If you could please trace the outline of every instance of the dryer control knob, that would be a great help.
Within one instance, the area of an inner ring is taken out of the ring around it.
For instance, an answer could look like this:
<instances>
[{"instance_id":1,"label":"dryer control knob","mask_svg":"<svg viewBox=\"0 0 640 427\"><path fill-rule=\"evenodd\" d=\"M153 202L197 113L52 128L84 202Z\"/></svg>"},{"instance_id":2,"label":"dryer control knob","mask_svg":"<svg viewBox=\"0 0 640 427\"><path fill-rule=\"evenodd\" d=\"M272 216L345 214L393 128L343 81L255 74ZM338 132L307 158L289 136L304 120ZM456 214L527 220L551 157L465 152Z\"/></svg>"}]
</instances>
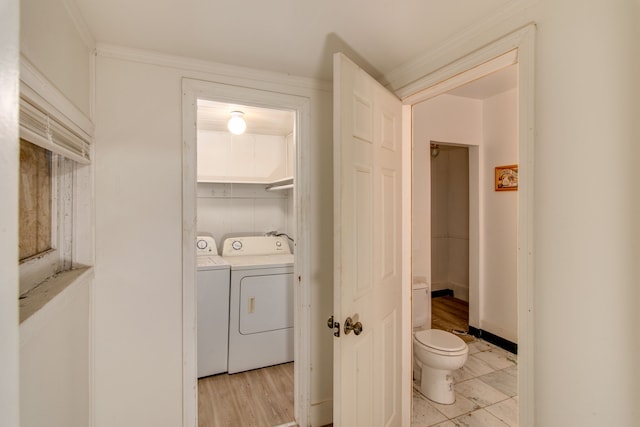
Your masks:
<instances>
[{"instance_id":1,"label":"dryer control knob","mask_svg":"<svg viewBox=\"0 0 640 427\"><path fill-rule=\"evenodd\" d=\"M241 241L237 240L232 242L232 248L235 250L240 250L242 247L243 246Z\"/></svg>"}]
</instances>

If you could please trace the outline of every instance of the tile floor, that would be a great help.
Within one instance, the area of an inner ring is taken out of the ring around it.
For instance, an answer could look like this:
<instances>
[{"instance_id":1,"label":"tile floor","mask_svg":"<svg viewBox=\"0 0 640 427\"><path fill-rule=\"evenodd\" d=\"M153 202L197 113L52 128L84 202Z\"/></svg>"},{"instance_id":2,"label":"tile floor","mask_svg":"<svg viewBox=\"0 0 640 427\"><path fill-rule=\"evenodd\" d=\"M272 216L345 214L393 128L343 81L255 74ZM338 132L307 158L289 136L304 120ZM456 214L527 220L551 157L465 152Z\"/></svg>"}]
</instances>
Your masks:
<instances>
[{"instance_id":1,"label":"tile floor","mask_svg":"<svg viewBox=\"0 0 640 427\"><path fill-rule=\"evenodd\" d=\"M464 367L454 372L456 402L451 405L438 404L429 400L419 392L419 382L414 382L412 421L412 427L495 427L518 427L517 364L517 356L482 340L476 340L469 343L469 355Z\"/></svg>"}]
</instances>

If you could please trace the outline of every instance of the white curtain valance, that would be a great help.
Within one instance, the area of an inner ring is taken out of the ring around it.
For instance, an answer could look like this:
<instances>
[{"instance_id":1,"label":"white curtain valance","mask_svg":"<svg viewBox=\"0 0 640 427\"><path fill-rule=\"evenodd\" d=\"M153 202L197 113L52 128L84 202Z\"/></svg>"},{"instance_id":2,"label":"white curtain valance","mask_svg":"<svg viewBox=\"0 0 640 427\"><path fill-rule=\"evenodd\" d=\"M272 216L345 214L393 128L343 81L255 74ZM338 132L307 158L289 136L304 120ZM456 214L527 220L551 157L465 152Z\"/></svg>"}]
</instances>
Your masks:
<instances>
[{"instance_id":1,"label":"white curtain valance","mask_svg":"<svg viewBox=\"0 0 640 427\"><path fill-rule=\"evenodd\" d=\"M87 164L91 162L90 153L90 137L82 135L83 132L72 129L72 125L63 123L64 119L60 119L38 106L36 102L28 98L21 93L20 100L20 115L19 119L20 125L20 137L30 142L40 146L48 150L64 156L83 164Z\"/></svg>"}]
</instances>

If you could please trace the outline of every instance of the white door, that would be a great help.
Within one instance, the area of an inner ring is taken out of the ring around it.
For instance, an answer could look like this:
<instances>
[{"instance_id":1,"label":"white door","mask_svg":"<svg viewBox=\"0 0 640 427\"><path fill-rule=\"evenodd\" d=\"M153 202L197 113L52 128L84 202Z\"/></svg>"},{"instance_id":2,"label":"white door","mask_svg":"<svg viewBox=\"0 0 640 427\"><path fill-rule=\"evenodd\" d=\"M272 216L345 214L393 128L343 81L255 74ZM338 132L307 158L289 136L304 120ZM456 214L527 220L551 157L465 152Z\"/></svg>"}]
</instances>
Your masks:
<instances>
[{"instance_id":1,"label":"white door","mask_svg":"<svg viewBox=\"0 0 640 427\"><path fill-rule=\"evenodd\" d=\"M337 53L334 57L334 234L335 241L334 272L334 321L339 323L340 336L334 338L334 425L345 427L400 426L409 424L403 419L402 400L402 325L402 192L401 101L342 54ZM345 321L349 316L356 325L361 324L362 330L357 336L355 329L346 334Z\"/></svg>"}]
</instances>

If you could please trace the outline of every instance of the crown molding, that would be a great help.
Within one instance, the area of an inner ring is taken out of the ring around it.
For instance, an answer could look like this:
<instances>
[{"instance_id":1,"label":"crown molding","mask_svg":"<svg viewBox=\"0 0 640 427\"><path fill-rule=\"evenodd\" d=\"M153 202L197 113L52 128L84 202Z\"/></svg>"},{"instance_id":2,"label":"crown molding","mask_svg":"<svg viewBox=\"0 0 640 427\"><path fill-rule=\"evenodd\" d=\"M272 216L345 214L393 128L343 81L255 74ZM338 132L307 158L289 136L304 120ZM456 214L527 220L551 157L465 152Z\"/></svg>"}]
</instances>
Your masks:
<instances>
[{"instance_id":1,"label":"crown molding","mask_svg":"<svg viewBox=\"0 0 640 427\"><path fill-rule=\"evenodd\" d=\"M385 74L382 79L390 90L397 91L413 83L425 75L451 63L460 57L478 48L478 40L482 40L495 33L495 37L488 39L487 44L510 31L500 30L508 25L511 29L522 27L531 21L527 14L522 13L538 0L514 0L507 5L498 9L487 18L459 32L445 42L428 51L411 61Z\"/></svg>"},{"instance_id":2,"label":"crown molding","mask_svg":"<svg viewBox=\"0 0 640 427\"><path fill-rule=\"evenodd\" d=\"M126 47L102 43L97 43L96 52L98 56L148 64L195 72L219 75L236 79L244 79L306 89L310 90L331 92L332 88L332 83L315 79L290 75L281 73L238 66L172 55L154 51Z\"/></svg>"},{"instance_id":3,"label":"crown molding","mask_svg":"<svg viewBox=\"0 0 640 427\"><path fill-rule=\"evenodd\" d=\"M85 45L89 50L93 50L96 46L96 42L94 37L89 28L75 0L63 0L63 3L67 12L73 23L79 36Z\"/></svg>"}]
</instances>

